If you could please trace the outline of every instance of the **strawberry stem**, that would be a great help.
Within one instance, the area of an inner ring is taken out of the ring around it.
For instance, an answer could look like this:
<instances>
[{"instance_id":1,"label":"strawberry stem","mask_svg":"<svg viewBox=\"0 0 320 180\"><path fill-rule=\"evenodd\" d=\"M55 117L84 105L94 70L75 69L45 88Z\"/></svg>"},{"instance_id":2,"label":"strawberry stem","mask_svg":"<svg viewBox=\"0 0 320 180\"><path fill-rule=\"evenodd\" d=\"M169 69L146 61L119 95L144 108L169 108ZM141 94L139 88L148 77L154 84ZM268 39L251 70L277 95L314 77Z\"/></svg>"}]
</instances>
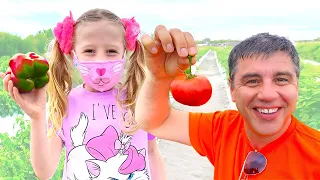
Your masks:
<instances>
[{"instance_id":1,"label":"strawberry stem","mask_svg":"<svg viewBox=\"0 0 320 180\"><path fill-rule=\"evenodd\" d=\"M197 76L195 75L193 75L191 70L192 62L192 57L194 56L188 55L189 63L189 71L191 72L187 73L186 77L187 79L191 79Z\"/></svg>"},{"instance_id":2,"label":"strawberry stem","mask_svg":"<svg viewBox=\"0 0 320 180\"><path fill-rule=\"evenodd\" d=\"M191 68L192 64L192 56L188 55L189 63L190 74L192 74Z\"/></svg>"}]
</instances>

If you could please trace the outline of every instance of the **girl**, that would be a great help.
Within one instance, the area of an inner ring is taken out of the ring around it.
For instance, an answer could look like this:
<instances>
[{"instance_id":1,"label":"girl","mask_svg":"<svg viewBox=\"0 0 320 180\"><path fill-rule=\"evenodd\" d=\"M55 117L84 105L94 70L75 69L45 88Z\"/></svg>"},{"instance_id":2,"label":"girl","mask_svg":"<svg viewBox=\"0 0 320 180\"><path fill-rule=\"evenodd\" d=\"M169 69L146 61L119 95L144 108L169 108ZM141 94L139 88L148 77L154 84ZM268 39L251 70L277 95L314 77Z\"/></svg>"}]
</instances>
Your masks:
<instances>
[{"instance_id":1,"label":"girl","mask_svg":"<svg viewBox=\"0 0 320 180\"><path fill-rule=\"evenodd\" d=\"M145 77L144 68L145 64L142 44L136 39L139 32L139 26L134 19L121 19L110 11L102 9L93 9L84 13L75 22L71 14L54 28L55 41L49 47L48 56L50 67L50 79L47 91L49 108L48 129L46 128L46 89L35 90L27 94L19 94L17 88L14 87L9 74L4 79L4 88L31 119L31 162L37 176L41 179L48 179L53 175L58 165L62 148L66 146L66 156L63 179L80 180L94 179L133 180L165 179L164 165L154 137L139 129L134 119L134 109L139 86ZM71 73L72 64L78 69L84 83L72 89ZM131 51L132 53L126 62L126 51ZM49 129L49 139L45 136ZM119 83L122 77L124 83Z\"/></svg>"}]
</instances>

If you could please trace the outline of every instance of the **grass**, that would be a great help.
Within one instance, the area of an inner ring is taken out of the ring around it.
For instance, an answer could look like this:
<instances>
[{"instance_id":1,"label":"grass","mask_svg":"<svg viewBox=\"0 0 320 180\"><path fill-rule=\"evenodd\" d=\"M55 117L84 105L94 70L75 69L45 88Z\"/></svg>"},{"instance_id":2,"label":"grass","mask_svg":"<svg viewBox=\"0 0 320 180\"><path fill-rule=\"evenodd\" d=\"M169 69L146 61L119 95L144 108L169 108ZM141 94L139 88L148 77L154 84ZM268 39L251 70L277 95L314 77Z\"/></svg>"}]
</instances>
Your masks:
<instances>
[{"instance_id":1,"label":"grass","mask_svg":"<svg viewBox=\"0 0 320 180\"><path fill-rule=\"evenodd\" d=\"M210 46L200 46L196 49L198 49L198 52L196 56L197 60L201 59L201 57L207 53L211 48Z\"/></svg>"},{"instance_id":2,"label":"grass","mask_svg":"<svg viewBox=\"0 0 320 180\"><path fill-rule=\"evenodd\" d=\"M312 60L318 62L320 62L320 41L316 41L312 42L298 42L296 43L296 47L300 57L301 58Z\"/></svg>"},{"instance_id":3,"label":"grass","mask_svg":"<svg viewBox=\"0 0 320 180\"><path fill-rule=\"evenodd\" d=\"M233 47L231 46L227 46L226 48L222 47L212 46L199 46L198 49L197 60L201 58L205 53L211 49L212 51L216 51L218 59L221 65L226 71L227 74L228 72L228 57Z\"/></svg>"}]
</instances>

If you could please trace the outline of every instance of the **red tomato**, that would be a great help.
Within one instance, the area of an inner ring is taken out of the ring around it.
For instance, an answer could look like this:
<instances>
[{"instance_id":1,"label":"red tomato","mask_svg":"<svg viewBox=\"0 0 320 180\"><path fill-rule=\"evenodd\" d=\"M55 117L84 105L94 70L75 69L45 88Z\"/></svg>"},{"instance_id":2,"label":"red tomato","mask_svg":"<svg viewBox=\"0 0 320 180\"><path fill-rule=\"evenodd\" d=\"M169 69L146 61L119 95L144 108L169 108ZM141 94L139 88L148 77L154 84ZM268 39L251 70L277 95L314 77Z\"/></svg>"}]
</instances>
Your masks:
<instances>
[{"instance_id":1,"label":"red tomato","mask_svg":"<svg viewBox=\"0 0 320 180\"><path fill-rule=\"evenodd\" d=\"M192 106L200 106L208 102L212 95L212 88L211 84L208 79L204 76L200 75L195 75L194 77L188 78L188 75L180 75L176 77L175 77L170 86L170 90L174 99L178 102L185 105Z\"/></svg>"}]
</instances>

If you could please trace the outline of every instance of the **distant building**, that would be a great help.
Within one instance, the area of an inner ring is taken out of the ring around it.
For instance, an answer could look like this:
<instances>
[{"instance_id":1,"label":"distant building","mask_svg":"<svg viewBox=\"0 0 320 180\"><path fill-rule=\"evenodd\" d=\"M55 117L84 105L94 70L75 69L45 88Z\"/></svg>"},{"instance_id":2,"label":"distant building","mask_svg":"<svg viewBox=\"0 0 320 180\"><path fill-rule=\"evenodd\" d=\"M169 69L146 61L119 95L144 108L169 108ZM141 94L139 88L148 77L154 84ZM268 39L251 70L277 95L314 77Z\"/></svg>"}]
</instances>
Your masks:
<instances>
[{"instance_id":1,"label":"distant building","mask_svg":"<svg viewBox=\"0 0 320 180\"><path fill-rule=\"evenodd\" d=\"M231 42L217 43L213 43L209 45L212 46L217 46L224 47L231 46L235 46L240 42L233 41L229 41Z\"/></svg>"},{"instance_id":2,"label":"distant building","mask_svg":"<svg viewBox=\"0 0 320 180\"><path fill-rule=\"evenodd\" d=\"M206 44L200 43L202 44L197 44L197 46L208 46L208 44Z\"/></svg>"}]
</instances>

